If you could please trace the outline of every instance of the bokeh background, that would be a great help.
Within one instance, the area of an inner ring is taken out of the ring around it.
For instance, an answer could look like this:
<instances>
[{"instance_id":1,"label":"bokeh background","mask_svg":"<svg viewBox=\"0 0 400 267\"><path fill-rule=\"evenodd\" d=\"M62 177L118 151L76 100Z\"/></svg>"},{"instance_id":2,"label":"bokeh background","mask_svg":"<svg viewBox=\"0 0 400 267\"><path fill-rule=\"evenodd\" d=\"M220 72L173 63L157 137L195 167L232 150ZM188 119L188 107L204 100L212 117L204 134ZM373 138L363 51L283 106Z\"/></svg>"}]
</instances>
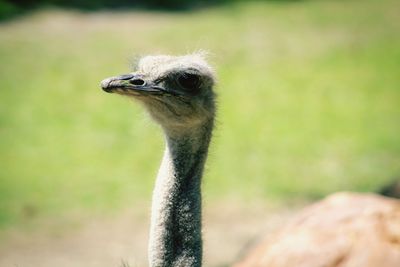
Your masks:
<instances>
[{"instance_id":1,"label":"bokeh background","mask_svg":"<svg viewBox=\"0 0 400 267\"><path fill-rule=\"evenodd\" d=\"M161 131L135 102L102 92L98 83L104 78L130 71L136 58L148 54L184 54L206 49L218 75L218 120L204 178L206 266L226 266L235 260L247 243L291 215L296 208L339 190L373 192L400 176L400 1L393 0L228 1L127 1L51 1L1 1L0 7L0 266L88 267L146 266L147 231L151 192L164 146Z\"/></svg>"}]
</instances>

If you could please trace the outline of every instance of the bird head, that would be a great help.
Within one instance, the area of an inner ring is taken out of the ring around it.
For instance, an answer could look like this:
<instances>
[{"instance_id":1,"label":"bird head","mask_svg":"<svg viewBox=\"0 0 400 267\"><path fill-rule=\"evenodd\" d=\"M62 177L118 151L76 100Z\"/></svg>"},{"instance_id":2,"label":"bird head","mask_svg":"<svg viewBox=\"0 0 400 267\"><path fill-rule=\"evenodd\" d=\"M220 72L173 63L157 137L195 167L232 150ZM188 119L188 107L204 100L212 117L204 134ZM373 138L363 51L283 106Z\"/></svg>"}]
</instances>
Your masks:
<instances>
[{"instance_id":1,"label":"bird head","mask_svg":"<svg viewBox=\"0 0 400 267\"><path fill-rule=\"evenodd\" d=\"M153 118L165 128L171 130L178 130L187 129L198 125L214 116L215 108L213 86L215 82L214 75L212 69L206 62L201 54L194 54L183 56L147 56L140 59L134 72L105 79L101 82L101 86L104 91L110 93L115 93L133 98L144 104L147 109Z\"/></svg>"}]
</instances>

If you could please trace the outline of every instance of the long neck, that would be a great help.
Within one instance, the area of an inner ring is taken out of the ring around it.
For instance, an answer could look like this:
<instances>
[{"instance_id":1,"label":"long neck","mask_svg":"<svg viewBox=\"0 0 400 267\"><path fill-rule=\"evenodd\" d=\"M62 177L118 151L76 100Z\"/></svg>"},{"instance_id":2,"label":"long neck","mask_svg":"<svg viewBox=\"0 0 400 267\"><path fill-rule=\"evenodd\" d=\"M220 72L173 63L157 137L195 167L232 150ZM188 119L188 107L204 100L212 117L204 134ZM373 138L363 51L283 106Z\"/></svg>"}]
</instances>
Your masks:
<instances>
[{"instance_id":1,"label":"long neck","mask_svg":"<svg viewBox=\"0 0 400 267\"><path fill-rule=\"evenodd\" d=\"M192 129L186 133L171 135L166 134L167 145L157 179L153 195L152 213L149 248L150 264L151 267L190 267L201 266L202 258L201 215L201 179L209 145L213 123L212 119L197 129Z\"/></svg>"}]
</instances>

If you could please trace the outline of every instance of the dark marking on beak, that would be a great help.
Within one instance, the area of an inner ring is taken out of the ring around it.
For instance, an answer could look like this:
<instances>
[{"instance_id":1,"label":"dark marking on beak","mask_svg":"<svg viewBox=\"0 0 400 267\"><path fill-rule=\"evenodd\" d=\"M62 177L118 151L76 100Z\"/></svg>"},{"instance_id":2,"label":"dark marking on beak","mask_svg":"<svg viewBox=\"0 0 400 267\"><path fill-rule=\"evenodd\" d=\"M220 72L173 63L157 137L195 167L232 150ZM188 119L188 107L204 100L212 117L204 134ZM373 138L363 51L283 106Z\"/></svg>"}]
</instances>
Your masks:
<instances>
[{"instance_id":1,"label":"dark marking on beak","mask_svg":"<svg viewBox=\"0 0 400 267\"><path fill-rule=\"evenodd\" d=\"M105 92L112 93L117 89L121 89L124 91L128 91L147 92L151 93L164 92L164 88L146 82L142 75L132 74L125 74L119 76L107 78L101 82L101 87Z\"/></svg>"}]
</instances>

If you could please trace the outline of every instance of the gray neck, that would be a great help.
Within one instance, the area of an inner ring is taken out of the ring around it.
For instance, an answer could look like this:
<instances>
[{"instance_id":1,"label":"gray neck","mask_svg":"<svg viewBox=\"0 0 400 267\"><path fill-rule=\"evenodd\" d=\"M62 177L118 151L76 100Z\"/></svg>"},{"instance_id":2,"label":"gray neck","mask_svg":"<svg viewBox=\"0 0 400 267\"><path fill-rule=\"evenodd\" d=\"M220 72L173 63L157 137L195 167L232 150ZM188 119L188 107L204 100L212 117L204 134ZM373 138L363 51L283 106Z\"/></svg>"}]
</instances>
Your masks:
<instances>
[{"instance_id":1,"label":"gray neck","mask_svg":"<svg viewBox=\"0 0 400 267\"><path fill-rule=\"evenodd\" d=\"M191 129L183 133L171 135L166 134L167 145L157 179L153 195L152 213L149 248L150 264L151 267L190 267L201 266L202 258L201 215L201 179L206 158L214 121L210 120L197 129Z\"/></svg>"}]
</instances>

